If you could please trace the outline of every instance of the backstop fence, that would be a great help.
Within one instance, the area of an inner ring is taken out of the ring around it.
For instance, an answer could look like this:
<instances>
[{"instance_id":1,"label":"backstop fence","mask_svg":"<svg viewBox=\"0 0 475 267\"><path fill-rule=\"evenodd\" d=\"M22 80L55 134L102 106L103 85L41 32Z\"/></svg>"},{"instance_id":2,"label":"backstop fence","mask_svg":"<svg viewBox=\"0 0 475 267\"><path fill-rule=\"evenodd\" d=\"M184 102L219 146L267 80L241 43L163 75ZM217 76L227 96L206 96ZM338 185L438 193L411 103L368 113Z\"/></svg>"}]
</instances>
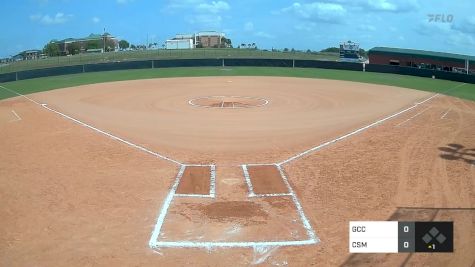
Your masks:
<instances>
[{"instance_id":1,"label":"backstop fence","mask_svg":"<svg viewBox=\"0 0 475 267\"><path fill-rule=\"evenodd\" d=\"M165 59L153 60L125 61L91 64L84 64L20 71L0 74L0 82L6 82L36 78L72 74L118 70L139 69L168 68L181 67L235 67L239 66L258 67L276 67L299 68L315 68L371 72L399 74L456 81L467 83L475 83L475 75L466 74L435 70L396 66L329 61L311 60L285 59L245 58L212 58L208 59Z\"/></svg>"}]
</instances>

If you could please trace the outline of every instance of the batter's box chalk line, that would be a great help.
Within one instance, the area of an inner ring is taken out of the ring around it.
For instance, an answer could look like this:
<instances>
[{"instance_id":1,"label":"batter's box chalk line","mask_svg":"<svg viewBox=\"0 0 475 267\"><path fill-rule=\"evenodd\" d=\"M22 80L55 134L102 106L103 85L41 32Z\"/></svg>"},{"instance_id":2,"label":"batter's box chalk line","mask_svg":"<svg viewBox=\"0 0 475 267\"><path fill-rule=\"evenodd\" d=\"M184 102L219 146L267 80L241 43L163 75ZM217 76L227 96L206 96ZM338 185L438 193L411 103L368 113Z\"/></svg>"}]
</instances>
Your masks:
<instances>
[{"instance_id":1,"label":"batter's box chalk line","mask_svg":"<svg viewBox=\"0 0 475 267\"><path fill-rule=\"evenodd\" d=\"M282 168L276 164L265 164L261 166L276 166L287 188L289 193L265 194L249 194L248 197L290 197L294 205L302 225L307 233L307 239L303 240L279 240L257 241L234 241L230 242L208 241L191 241L187 240L171 241L160 241L159 237L169 209L174 198L182 196L176 192L184 172L187 166L197 166L195 165L181 165L173 185L168 194L160 210L157 222L151 236L149 243L150 248L154 249L159 248L204 248L208 249L217 248L233 248L244 247L255 248L271 246L297 246L317 244L319 240L309 222L298 199L288 181ZM242 165L243 174L251 193L252 185L247 168L248 165ZM212 169L211 176L214 181L212 184L215 184L215 165L206 165ZM201 194L196 197L203 197ZM260 166L256 164L251 166ZM189 197L193 197L191 194Z\"/></svg>"},{"instance_id":2,"label":"batter's box chalk line","mask_svg":"<svg viewBox=\"0 0 475 267\"><path fill-rule=\"evenodd\" d=\"M187 167L209 167L210 169L210 183L209 194L206 195L202 194L181 194L175 193L174 196L177 197L201 198L215 198L216 196L216 165L212 165L206 164L207 165L197 164L182 164L186 170Z\"/></svg>"}]
</instances>

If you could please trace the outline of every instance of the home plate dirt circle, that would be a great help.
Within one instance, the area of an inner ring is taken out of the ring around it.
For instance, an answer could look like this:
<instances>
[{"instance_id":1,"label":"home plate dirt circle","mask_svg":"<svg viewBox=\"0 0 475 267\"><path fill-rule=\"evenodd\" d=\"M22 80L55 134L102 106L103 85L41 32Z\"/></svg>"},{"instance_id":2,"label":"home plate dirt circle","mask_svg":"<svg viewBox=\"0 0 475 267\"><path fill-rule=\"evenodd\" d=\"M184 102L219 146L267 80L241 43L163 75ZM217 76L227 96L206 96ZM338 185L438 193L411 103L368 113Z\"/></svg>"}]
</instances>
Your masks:
<instances>
[{"instance_id":1,"label":"home plate dirt circle","mask_svg":"<svg viewBox=\"0 0 475 267\"><path fill-rule=\"evenodd\" d=\"M260 98L247 96L204 96L206 97L201 97L189 100L189 104L194 106L208 108L245 108L260 107L269 104L269 100Z\"/></svg>"}]
</instances>

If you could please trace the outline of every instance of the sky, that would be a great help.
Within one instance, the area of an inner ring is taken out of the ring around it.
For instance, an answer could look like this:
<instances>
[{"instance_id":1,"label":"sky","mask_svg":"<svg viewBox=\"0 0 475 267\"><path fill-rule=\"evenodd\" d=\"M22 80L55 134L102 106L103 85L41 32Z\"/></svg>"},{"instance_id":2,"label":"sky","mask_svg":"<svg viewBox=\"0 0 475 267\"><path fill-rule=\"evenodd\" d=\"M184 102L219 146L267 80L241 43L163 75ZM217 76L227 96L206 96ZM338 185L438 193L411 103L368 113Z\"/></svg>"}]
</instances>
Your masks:
<instances>
[{"instance_id":1,"label":"sky","mask_svg":"<svg viewBox=\"0 0 475 267\"><path fill-rule=\"evenodd\" d=\"M324 0L317 1L305 0L242 0L238 1L224 0L169 0L157 1L135 0L15 0L1 0L0 33L0 57L8 57L28 49L42 49L46 43L53 39L77 38L86 36L92 33L102 33L104 29L118 38L127 40L132 44L161 43L179 33L190 33L209 30L224 32L234 45L245 43L255 43L261 49L280 49L287 48L319 50L337 45L341 42L350 40L359 43L362 48L367 49L377 46L408 48L419 49L475 55L475 1L471 0Z\"/></svg>"}]
</instances>

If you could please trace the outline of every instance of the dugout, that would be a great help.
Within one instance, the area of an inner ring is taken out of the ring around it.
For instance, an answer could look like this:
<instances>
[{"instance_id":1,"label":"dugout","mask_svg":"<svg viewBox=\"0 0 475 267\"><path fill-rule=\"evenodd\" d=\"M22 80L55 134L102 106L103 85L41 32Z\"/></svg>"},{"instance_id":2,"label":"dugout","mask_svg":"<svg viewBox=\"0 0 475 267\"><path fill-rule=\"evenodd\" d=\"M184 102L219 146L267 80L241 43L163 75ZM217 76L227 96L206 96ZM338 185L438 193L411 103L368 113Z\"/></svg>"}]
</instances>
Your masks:
<instances>
[{"instance_id":1,"label":"dugout","mask_svg":"<svg viewBox=\"0 0 475 267\"><path fill-rule=\"evenodd\" d=\"M394 65L404 67L412 67L422 69L426 69L459 73L471 74L475 74L475 56L471 56L458 54L439 52L420 50L383 47L376 47L368 50L369 64L388 65Z\"/></svg>"}]
</instances>

